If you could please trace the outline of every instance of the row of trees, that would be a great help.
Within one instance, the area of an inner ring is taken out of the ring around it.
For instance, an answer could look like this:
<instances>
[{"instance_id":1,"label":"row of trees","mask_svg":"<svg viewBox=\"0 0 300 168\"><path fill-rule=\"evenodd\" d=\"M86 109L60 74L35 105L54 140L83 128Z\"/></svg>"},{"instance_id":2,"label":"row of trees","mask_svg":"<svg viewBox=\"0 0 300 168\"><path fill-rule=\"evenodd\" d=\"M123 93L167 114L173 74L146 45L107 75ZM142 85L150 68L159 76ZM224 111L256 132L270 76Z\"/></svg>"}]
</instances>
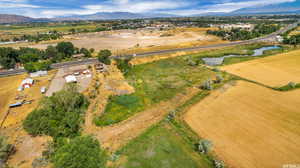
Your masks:
<instances>
[{"instance_id":1,"label":"row of trees","mask_svg":"<svg viewBox=\"0 0 300 168\"><path fill-rule=\"evenodd\" d=\"M283 42L284 44L288 44L296 46L296 45L300 44L300 34L296 35L288 36L285 36Z\"/></svg>"},{"instance_id":2,"label":"row of trees","mask_svg":"<svg viewBox=\"0 0 300 168\"><path fill-rule=\"evenodd\" d=\"M8 69L16 68L15 67L17 63L24 65L24 67L27 71L31 72L39 70L46 70L50 68L50 64L53 63L60 62L65 59L71 58L73 54L84 54L85 57L91 57L91 56L94 51L94 49L89 50L85 48L81 48L81 49L74 47L74 45L70 42L61 42L54 46L48 46L46 50L43 50L31 48L25 48L15 49L10 47L4 48L6 47L0 48L0 64L3 68Z\"/></svg>"},{"instance_id":3,"label":"row of trees","mask_svg":"<svg viewBox=\"0 0 300 168\"><path fill-rule=\"evenodd\" d=\"M280 25L268 24L258 24L260 25L256 25L253 30L248 30L237 28L229 30L209 30L208 29L207 34L215 35L219 37L221 37L225 40L235 41L238 40L247 40L259 37L263 35L270 34L279 30L281 26Z\"/></svg>"},{"instance_id":4,"label":"row of trees","mask_svg":"<svg viewBox=\"0 0 300 168\"><path fill-rule=\"evenodd\" d=\"M38 33L34 35L29 35L29 34L18 37L13 37L13 39L1 39L0 41L4 42L13 41L15 42L20 41L25 41L34 42L39 43L37 42L43 41L56 40L62 38L63 36L62 34L57 32L58 31L51 31L47 33Z\"/></svg>"}]
</instances>

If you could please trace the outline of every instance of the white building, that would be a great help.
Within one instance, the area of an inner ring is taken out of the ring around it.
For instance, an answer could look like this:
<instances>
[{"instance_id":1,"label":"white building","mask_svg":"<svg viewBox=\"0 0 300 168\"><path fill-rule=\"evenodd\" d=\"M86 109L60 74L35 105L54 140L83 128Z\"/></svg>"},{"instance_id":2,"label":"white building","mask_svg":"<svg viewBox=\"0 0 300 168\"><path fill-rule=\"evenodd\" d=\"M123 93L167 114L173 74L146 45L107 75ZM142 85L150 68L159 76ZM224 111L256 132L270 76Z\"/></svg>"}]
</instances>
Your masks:
<instances>
[{"instance_id":1,"label":"white building","mask_svg":"<svg viewBox=\"0 0 300 168\"><path fill-rule=\"evenodd\" d=\"M250 30L254 28L254 25L250 24L226 24L218 26L222 29L234 29L238 28L243 29Z\"/></svg>"},{"instance_id":2,"label":"white building","mask_svg":"<svg viewBox=\"0 0 300 168\"><path fill-rule=\"evenodd\" d=\"M76 83L77 81L76 77L73 75L68 75L65 77L66 83Z\"/></svg>"}]
</instances>

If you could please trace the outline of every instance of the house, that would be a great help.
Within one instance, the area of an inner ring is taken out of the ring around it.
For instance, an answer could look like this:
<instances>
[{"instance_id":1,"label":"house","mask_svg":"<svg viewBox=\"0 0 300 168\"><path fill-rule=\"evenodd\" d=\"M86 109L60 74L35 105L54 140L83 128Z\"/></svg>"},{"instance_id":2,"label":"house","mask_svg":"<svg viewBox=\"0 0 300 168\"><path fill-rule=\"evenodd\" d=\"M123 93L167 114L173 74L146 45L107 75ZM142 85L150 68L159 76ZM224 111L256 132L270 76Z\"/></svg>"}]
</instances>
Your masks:
<instances>
[{"instance_id":1,"label":"house","mask_svg":"<svg viewBox=\"0 0 300 168\"><path fill-rule=\"evenodd\" d=\"M76 77L73 75L68 75L64 77L67 83L76 83L77 81Z\"/></svg>"},{"instance_id":2,"label":"house","mask_svg":"<svg viewBox=\"0 0 300 168\"><path fill-rule=\"evenodd\" d=\"M47 71L36 71L38 72L30 73L30 76L31 78L36 77L46 76L48 73Z\"/></svg>"},{"instance_id":3,"label":"house","mask_svg":"<svg viewBox=\"0 0 300 168\"><path fill-rule=\"evenodd\" d=\"M30 78L26 78L26 79L22 81L21 86L21 87L25 88L29 88L32 87L33 83L34 85L34 80Z\"/></svg>"}]
</instances>

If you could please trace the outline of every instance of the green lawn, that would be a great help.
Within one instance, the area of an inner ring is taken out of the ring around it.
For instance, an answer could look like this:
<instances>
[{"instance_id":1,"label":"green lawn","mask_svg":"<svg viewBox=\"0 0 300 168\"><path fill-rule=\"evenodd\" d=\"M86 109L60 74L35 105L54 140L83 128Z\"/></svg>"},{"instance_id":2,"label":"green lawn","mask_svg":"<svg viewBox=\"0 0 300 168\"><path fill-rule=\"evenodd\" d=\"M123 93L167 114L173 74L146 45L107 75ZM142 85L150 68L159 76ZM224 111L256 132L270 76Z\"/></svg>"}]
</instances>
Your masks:
<instances>
[{"instance_id":1,"label":"green lawn","mask_svg":"<svg viewBox=\"0 0 300 168\"><path fill-rule=\"evenodd\" d=\"M98 126L104 126L112 124L117 123L126 119L138 112L142 111L162 101L168 100L172 98L177 94L184 91L185 88L202 84L206 80L215 74L215 73L211 71L206 68L199 66L189 66L187 61L185 57L178 57L176 58L167 59L145 64L134 66L132 70L126 75L126 79L127 79L130 85L134 86L135 90L134 94L123 96L117 96L111 97L109 103L106 108L104 114L96 119L95 122Z\"/></svg>"},{"instance_id":2,"label":"green lawn","mask_svg":"<svg viewBox=\"0 0 300 168\"><path fill-rule=\"evenodd\" d=\"M118 152L120 156L126 158L126 161L116 167L129 168L201 168L209 168L213 167L211 160L207 156L201 155L194 150L194 145L186 142L168 123L162 123L150 129L145 133L139 137L131 141L131 142Z\"/></svg>"}]
</instances>

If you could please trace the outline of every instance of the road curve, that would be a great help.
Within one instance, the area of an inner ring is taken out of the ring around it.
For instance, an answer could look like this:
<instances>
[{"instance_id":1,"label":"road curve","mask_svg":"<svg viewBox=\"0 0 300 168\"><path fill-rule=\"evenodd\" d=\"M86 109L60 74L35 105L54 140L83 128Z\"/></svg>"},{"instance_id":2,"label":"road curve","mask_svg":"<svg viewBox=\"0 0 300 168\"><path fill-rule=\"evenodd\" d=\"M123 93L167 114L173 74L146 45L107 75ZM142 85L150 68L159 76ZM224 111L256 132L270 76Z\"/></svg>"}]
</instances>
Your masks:
<instances>
[{"instance_id":1,"label":"road curve","mask_svg":"<svg viewBox=\"0 0 300 168\"><path fill-rule=\"evenodd\" d=\"M278 31L266 36L258 38L245 41L233 42L221 44L217 44L211 45L202 46L187 48L171 49L144 53L136 54L135 58L136 57L143 57L156 55L161 54L166 54L175 52L186 51L195 51L205 49L217 48L222 47L232 46L245 44L249 44L253 43L266 41L270 40L275 39L277 35L284 33L298 26L299 22L296 22L296 23L288 25L288 26ZM91 58L82 60L52 64L51 67L53 69L57 69L65 67L69 67L79 65L86 65L96 63L98 62L98 60L94 58ZM26 73L26 70L22 69L18 69L16 70L12 70L4 71L0 72L0 77L10 76L15 75ZM116 56L112 56L112 58L121 58L117 56ZM132 55L124 55L126 56L121 56L123 57L127 57Z\"/></svg>"}]
</instances>

